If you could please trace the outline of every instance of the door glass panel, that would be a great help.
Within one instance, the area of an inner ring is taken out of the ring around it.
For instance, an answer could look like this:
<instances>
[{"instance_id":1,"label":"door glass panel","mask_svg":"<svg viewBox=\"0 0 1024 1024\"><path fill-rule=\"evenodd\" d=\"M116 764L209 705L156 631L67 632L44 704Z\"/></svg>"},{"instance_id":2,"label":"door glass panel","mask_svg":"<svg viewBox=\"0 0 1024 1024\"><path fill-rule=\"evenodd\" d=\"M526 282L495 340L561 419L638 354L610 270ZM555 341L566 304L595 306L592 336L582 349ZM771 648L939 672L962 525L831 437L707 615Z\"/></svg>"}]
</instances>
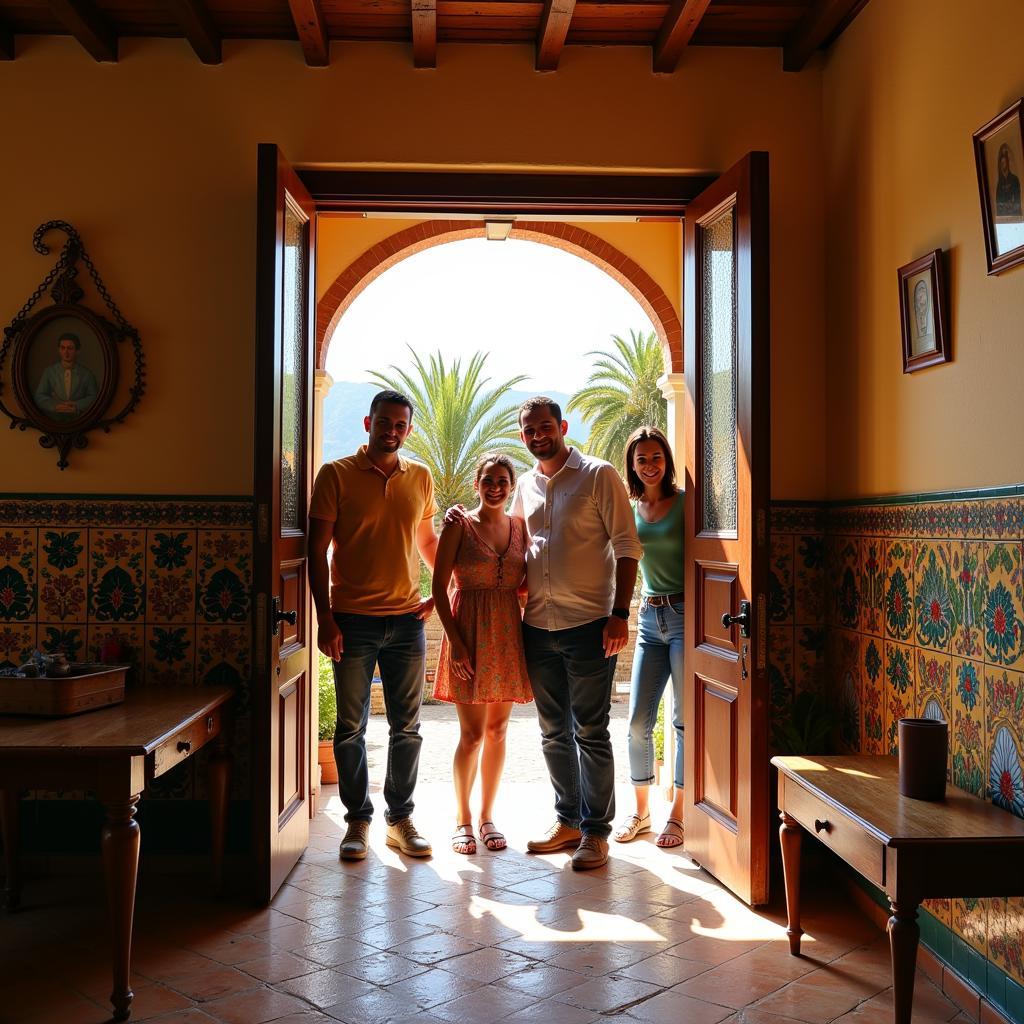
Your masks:
<instances>
[{"instance_id":1,"label":"door glass panel","mask_svg":"<svg viewBox=\"0 0 1024 1024\"><path fill-rule=\"evenodd\" d=\"M702 397L702 530L708 532L735 533L737 529L737 326L735 280L734 215L732 207L700 228L702 289L700 327L700 389Z\"/></svg>"},{"instance_id":2,"label":"door glass panel","mask_svg":"<svg viewBox=\"0 0 1024 1024\"><path fill-rule=\"evenodd\" d=\"M307 235L309 223L286 202L284 214L284 241L281 407L281 531L301 529L300 513L303 505L301 470L305 446L305 397L303 393L306 319Z\"/></svg>"}]
</instances>

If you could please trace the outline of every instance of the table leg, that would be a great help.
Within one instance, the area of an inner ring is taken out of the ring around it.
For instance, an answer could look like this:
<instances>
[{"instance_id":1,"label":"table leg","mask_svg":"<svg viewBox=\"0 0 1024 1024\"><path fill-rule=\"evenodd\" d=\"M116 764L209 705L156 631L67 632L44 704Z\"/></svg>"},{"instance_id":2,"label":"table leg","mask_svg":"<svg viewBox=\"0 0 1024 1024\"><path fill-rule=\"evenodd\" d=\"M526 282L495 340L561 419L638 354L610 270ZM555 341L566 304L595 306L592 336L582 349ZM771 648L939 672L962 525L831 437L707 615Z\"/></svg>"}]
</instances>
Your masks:
<instances>
[{"instance_id":1,"label":"table leg","mask_svg":"<svg viewBox=\"0 0 1024 1024\"><path fill-rule=\"evenodd\" d=\"M223 729L215 742L215 746L207 768L211 825L213 873L216 892L222 892L224 886L223 861L230 789L231 753L226 729Z\"/></svg>"},{"instance_id":2,"label":"table leg","mask_svg":"<svg viewBox=\"0 0 1024 1024\"><path fill-rule=\"evenodd\" d=\"M9 911L17 910L20 905L20 892L21 888L19 846L19 808L18 791L12 788L0 790L0 835L4 845L5 886L0 904Z\"/></svg>"},{"instance_id":3,"label":"table leg","mask_svg":"<svg viewBox=\"0 0 1024 1024\"><path fill-rule=\"evenodd\" d=\"M803 931L800 925L800 870L802 830L797 821L783 811L780 815L781 819L780 834L787 912L787 934L792 955L799 955Z\"/></svg>"},{"instance_id":4,"label":"table leg","mask_svg":"<svg viewBox=\"0 0 1024 1024\"><path fill-rule=\"evenodd\" d=\"M125 799L106 801L106 821L102 833L102 849L112 927L114 952L112 1004L114 1008L113 1019L118 1022L128 1020L133 994L130 984L130 956L140 843L140 831L135 815L140 795L136 794Z\"/></svg>"},{"instance_id":5,"label":"table leg","mask_svg":"<svg viewBox=\"0 0 1024 1024\"><path fill-rule=\"evenodd\" d=\"M889 919L887 929L889 934L891 954L893 982L894 1016L895 1024L911 1024L911 1020L919 930L916 922L918 902L910 901L897 902L890 899L892 915Z\"/></svg>"}]
</instances>

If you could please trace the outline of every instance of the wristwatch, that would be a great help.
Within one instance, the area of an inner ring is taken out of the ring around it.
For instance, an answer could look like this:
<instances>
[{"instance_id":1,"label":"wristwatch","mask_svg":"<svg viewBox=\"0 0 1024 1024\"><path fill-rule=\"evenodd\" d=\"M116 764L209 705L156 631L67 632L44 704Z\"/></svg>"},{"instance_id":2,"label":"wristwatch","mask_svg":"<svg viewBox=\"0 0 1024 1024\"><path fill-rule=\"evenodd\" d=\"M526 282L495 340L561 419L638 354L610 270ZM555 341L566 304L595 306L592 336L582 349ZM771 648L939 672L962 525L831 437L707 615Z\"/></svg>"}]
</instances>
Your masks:
<instances>
[{"instance_id":1,"label":"wristwatch","mask_svg":"<svg viewBox=\"0 0 1024 1024\"><path fill-rule=\"evenodd\" d=\"M628 620L630 613L628 608L622 607L614 607L611 614L624 620Z\"/></svg>"}]
</instances>

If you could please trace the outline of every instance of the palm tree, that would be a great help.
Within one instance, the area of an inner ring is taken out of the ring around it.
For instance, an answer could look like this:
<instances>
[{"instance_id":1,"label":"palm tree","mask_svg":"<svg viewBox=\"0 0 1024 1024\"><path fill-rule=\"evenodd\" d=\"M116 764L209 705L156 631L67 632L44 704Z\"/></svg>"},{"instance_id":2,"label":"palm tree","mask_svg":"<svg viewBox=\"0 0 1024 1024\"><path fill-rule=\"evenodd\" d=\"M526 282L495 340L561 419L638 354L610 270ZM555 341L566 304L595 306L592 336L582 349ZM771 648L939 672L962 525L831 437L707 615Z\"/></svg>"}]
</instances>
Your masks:
<instances>
[{"instance_id":1,"label":"palm tree","mask_svg":"<svg viewBox=\"0 0 1024 1024\"><path fill-rule=\"evenodd\" d=\"M469 504L473 501L472 482L477 461L485 452L496 451L508 454L520 468L527 465L527 454L519 439L516 405L499 405L502 397L527 377L518 376L492 389L485 389L490 379L481 377L487 354L476 352L463 372L461 359L447 366L440 352L433 353L426 364L410 346L414 367L408 371L392 365L390 374L371 372L372 378L383 387L406 393L414 404L414 430L407 438L405 448L410 456L426 465L432 473L438 507L443 511L457 503Z\"/></svg>"},{"instance_id":2,"label":"palm tree","mask_svg":"<svg viewBox=\"0 0 1024 1024\"><path fill-rule=\"evenodd\" d=\"M612 336L614 351L593 351L586 354L600 357L585 387L568 402L568 411L578 410L590 426L591 431L587 447L589 452L607 460L621 470L627 439L634 429L645 424L665 429L667 424L667 404L657 383L664 370L663 354L659 340L653 331L647 334L631 330L628 342L616 334Z\"/></svg>"}]
</instances>

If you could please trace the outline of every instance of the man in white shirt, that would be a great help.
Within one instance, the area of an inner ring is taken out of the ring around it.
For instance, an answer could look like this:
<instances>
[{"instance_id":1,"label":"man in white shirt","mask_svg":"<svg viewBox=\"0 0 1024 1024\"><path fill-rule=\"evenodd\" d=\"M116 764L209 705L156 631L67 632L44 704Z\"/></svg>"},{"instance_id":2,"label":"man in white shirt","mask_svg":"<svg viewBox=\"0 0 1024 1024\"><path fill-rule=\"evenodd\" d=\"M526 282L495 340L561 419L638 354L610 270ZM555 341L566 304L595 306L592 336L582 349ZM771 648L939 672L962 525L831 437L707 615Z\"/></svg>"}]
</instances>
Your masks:
<instances>
[{"instance_id":1,"label":"man in white shirt","mask_svg":"<svg viewBox=\"0 0 1024 1024\"><path fill-rule=\"evenodd\" d=\"M616 470L607 462L583 454L565 444L567 426L555 401L541 395L522 404L519 417L521 437L538 464L519 478L510 513L525 520L528 539L527 564L528 599L524 619L524 645L542 733L542 747L555 793L556 821L544 838L528 842L528 850L542 853L576 846L571 866L578 871L605 864L614 811L614 764L608 728L611 692L617 655L627 644L629 610L642 550L625 488Z\"/></svg>"}]
</instances>

